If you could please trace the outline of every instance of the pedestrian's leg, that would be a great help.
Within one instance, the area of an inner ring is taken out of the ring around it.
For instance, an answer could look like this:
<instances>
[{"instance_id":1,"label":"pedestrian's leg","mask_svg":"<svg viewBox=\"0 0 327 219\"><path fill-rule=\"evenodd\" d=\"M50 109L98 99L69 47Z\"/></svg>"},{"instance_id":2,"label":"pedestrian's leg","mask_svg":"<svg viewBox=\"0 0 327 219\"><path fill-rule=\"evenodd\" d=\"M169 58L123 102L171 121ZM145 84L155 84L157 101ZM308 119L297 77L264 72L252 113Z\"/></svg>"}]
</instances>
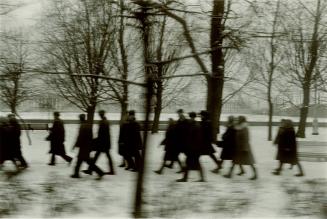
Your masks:
<instances>
[{"instance_id":1,"label":"pedestrian's leg","mask_svg":"<svg viewBox=\"0 0 327 219\"><path fill-rule=\"evenodd\" d=\"M108 160L108 162L110 170L108 173L110 175L114 175L115 174L113 162L112 158L110 154L110 151L109 150L105 152L107 156Z\"/></svg>"},{"instance_id":2,"label":"pedestrian's leg","mask_svg":"<svg viewBox=\"0 0 327 219\"><path fill-rule=\"evenodd\" d=\"M167 151L166 153L165 151L164 157L162 163L162 164L159 169L160 170L153 171L156 173L160 175L160 173L161 175L164 168L166 165L165 166L166 160L165 159Z\"/></svg>"},{"instance_id":3,"label":"pedestrian's leg","mask_svg":"<svg viewBox=\"0 0 327 219\"><path fill-rule=\"evenodd\" d=\"M91 159L94 164L95 164L97 160L98 159L100 154L101 154L101 151L96 151L95 155L94 156L93 161L90 157L90 161ZM89 165L88 169L86 171L82 171L87 174L92 174L92 169L90 165Z\"/></svg>"},{"instance_id":4,"label":"pedestrian's leg","mask_svg":"<svg viewBox=\"0 0 327 219\"><path fill-rule=\"evenodd\" d=\"M61 154L60 156L67 162L70 164L72 161L74 159L66 154Z\"/></svg>"},{"instance_id":5,"label":"pedestrian's leg","mask_svg":"<svg viewBox=\"0 0 327 219\"><path fill-rule=\"evenodd\" d=\"M180 167L180 171L182 171L183 172L185 168L182 163L178 156L177 155L177 159L176 160Z\"/></svg>"},{"instance_id":6,"label":"pedestrian's leg","mask_svg":"<svg viewBox=\"0 0 327 219\"><path fill-rule=\"evenodd\" d=\"M183 178L176 180L178 182L186 182L188 178L188 174L189 170L187 166L184 168L184 174Z\"/></svg>"},{"instance_id":7,"label":"pedestrian's leg","mask_svg":"<svg viewBox=\"0 0 327 219\"><path fill-rule=\"evenodd\" d=\"M87 161L86 159L86 161L89 166L90 168L91 166L91 170L96 172L97 173L99 177L98 179L102 179L101 178L104 174L104 172L97 166L95 164L94 160L93 160L89 158Z\"/></svg>"},{"instance_id":8,"label":"pedestrian's leg","mask_svg":"<svg viewBox=\"0 0 327 219\"><path fill-rule=\"evenodd\" d=\"M279 165L280 166L276 169L274 170L276 171L271 172L275 175L280 175L281 172L283 167L283 164L280 160Z\"/></svg>"},{"instance_id":9,"label":"pedestrian's leg","mask_svg":"<svg viewBox=\"0 0 327 219\"><path fill-rule=\"evenodd\" d=\"M21 151L19 154L18 152L17 158L19 161L21 165L21 167L26 168L28 167L28 165L26 161L22 155Z\"/></svg>"},{"instance_id":10,"label":"pedestrian's leg","mask_svg":"<svg viewBox=\"0 0 327 219\"><path fill-rule=\"evenodd\" d=\"M217 167L214 169L210 171L214 173L219 173L219 171L221 168L220 162L218 160L214 155L212 152L210 155L209 153L209 157L216 163Z\"/></svg>"},{"instance_id":11,"label":"pedestrian's leg","mask_svg":"<svg viewBox=\"0 0 327 219\"><path fill-rule=\"evenodd\" d=\"M52 153L50 163L48 163L48 165L53 166L55 165L55 155L56 154Z\"/></svg>"},{"instance_id":12,"label":"pedestrian's leg","mask_svg":"<svg viewBox=\"0 0 327 219\"><path fill-rule=\"evenodd\" d=\"M233 170L235 166L235 164L233 163L230 169L229 173L228 173L224 175L222 175L226 178L231 178Z\"/></svg>"},{"instance_id":13,"label":"pedestrian's leg","mask_svg":"<svg viewBox=\"0 0 327 219\"><path fill-rule=\"evenodd\" d=\"M125 158L127 162L127 168L126 166L125 170L134 169L135 169L135 164L133 158L130 156L125 156Z\"/></svg>"},{"instance_id":14,"label":"pedestrian's leg","mask_svg":"<svg viewBox=\"0 0 327 219\"><path fill-rule=\"evenodd\" d=\"M134 168L138 171L140 169L141 165L141 156L138 150L135 154L134 159L135 157L135 167L137 168Z\"/></svg>"},{"instance_id":15,"label":"pedestrian's leg","mask_svg":"<svg viewBox=\"0 0 327 219\"><path fill-rule=\"evenodd\" d=\"M301 176L305 176L304 175L303 169L300 163L298 161L296 164L298 167L300 172L297 174L295 175L299 177Z\"/></svg>"},{"instance_id":16,"label":"pedestrian's leg","mask_svg":"<svg viewBox=\"0 0 327 219\"><path fill-rule=\"evenodd\" d=\"M243 166L241 164L239 165L240 171L237 175L241 175L240 176L244 174L245 172Z\"/></svg>"},{"instance_id":17,"label":"pedestrian's leg","mask_svg":"<svg viewBox=\"0 0 327 219\"><path fill-rule=\"evenodd\" d=\"M199 168L200 178L199 182L205 182L204 173L203 169L200 163L199 164Z\"/></svg>"},{"instance_id":18,"label":"pedestrian's leg","mask_svg":"<svg viewBox=\"0 0 327 219\"><path fill-rule=\"evenodd\" d=\"M249 178L252 180L258 179L257 178L257 172L255 167L252 163L252 165L250 165L253 171L253 175L254 173L253 177Z\"/></svg>"},{"instance_id":19,"label":"pedestrian's leg","mask_svg":"<svg viewBox=\"0 0 327 219\"><path fill-rule=\"evenodd\" d=\"M122 163L117 167L125 167L126 163L125 165L125 160L126 160L124 156L122 156Z\"/></svg>"},{"instance_id":20,"label":"pedestrian's leg","mask_svg":"<svg viewBox=\"0 0 327 219\"><path fill-rule=\"evenodd\" d=\"M79 174L79 170L81 165L83 161L82 159L78 159L76 163L75 170L74 169L74 174L70 176L73 178L80 178Z\"/></svg>"}]
</instances>

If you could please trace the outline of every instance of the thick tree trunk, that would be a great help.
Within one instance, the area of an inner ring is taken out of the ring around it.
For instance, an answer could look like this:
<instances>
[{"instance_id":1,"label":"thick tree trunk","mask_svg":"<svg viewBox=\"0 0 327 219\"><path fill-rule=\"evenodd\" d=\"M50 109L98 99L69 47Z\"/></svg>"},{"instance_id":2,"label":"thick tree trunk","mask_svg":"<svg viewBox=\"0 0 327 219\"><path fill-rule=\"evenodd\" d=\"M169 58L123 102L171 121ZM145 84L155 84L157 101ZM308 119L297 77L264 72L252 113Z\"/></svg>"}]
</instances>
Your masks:
<instances>
[{"instance_id":1,"label":"thick tree trunk","mask_svg":"<svg viewBox=\"0 0 327 219\"><path fill-rule=\"evenodd\" d=\"M298 128L297 133L297 137L304 138L305 138L306 121L307 119L309 107L310 101L310 89L308 88L304 88L303 91L303 101L302 106L300 110L300 119Z\"/></svg>"},{"instance_id":2,"label":"thick tree trunk","mask_svg":"<svg viewBox=\"0 0 327 219\"><path fill-rule=\"evenodd\" d=\"M126 118L128 107L128 103L126 102L122 102L121 105L121 114L120 119L120 123L121 125Z\"/></svg>"},{"instance_id":3,"label":"thick tree trunk","mask_svg":"<svg viewBox=\"0 0 327 219\"><path fill-rule=\"evenodd\" d=\"M211 22L211 28L210 43L212 51L211 54L211 65L212 75L207 78L208 87L207 94L207 109L211 116L212 125L213 129L213 138L216 139L219 132L220 121L220 117L222 105L222 99L224 80L224 59L222 47L223 41L223 37L222 35L224 28L223 24L224 6L225 1L217 0L213 0L213 8Z\"/></svg>"},{"instance_id":4,"label":"thick tree trunk","mask_svg":"<svg viewBox=\"0 0 327 219\"><path fill-rule=\"evenodd\" d=\"M161 90L161 94L157 94L156 97L156 104L154 110L154 117L152 127L152 133L157 133L159 129L160 117L162 109L162 92ZM157 89L157 92L159 92L159 89Z\"/></svg>"},{"instance_id":5,"label":"thick tree trunk","mask_svg":"<svg viewBox=\"0 0 327 219\"><path fill-rule=\"evenodd\" d=\"M91 124L93 124L94 120L95 111L96 107L96 104L93 104L87 108L87 113L86 111L87 115L87 121Z\"/></svg>"}]
</instances>

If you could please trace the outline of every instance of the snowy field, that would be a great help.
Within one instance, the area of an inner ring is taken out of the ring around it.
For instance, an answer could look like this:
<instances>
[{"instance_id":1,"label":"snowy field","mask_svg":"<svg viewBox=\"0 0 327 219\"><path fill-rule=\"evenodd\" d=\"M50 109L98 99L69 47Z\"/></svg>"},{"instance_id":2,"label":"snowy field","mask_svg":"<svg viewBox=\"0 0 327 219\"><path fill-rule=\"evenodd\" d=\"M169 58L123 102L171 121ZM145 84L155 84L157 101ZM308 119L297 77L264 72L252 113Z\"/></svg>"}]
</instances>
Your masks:
<instances>
[{"instance_id":1,"label":"snowy field","mask_svg":"<svg viewBox=\"0 0 327 219\"><path fill-rule=\"evenodd\" d=\"M164 133L155 134L150 136L146 174L144 201L144 212L147 217L192 218L274 218L278 217L291 218L327 218L327 162L312 162L302 161L305 176L299 179L293 175L298 172L295 166L292 171L285 166L281 176L275 176L270 173L277 165L275 159L276 149L271 143L266 141L266 127L251 127L250 130L252 146L258 169L259 179L255 181L248 180L252 173L247 167L247 174L243 176L237 176L238 168L235 169L235 173L232 179L227 179L221 176L228 171L229 162L224 163L224 168L220 174L216 174L209 172L216 167L208 157L202 157L201 162L205 170L206 182L194 182L198 177L198 172L190 172L189 183L178 183L174 181L182 176L175 173L178 169L165 169L163 175L156 175L153 171L159 167L163 153L162 147L158 147ZM57 158L57 166L48 166L49 158L49 143L43 140L47 135L46 131L31 131L32 145L28 145L25 132L22 137L24 155L31 167L23 172L16 173L13 165L8 161L0 174L0 217L43 217L131 217L134 195L136 173L126 171L117 167L121 160L117 152L117 142L118 126L113 126L112 131L112 153L116 170L116 175L112 176L105 175L101 181L95 180L96 176L82 175L82 179L72 179L68 176L72 174L74 163L70 168L61 158ZM75 139L78 125L66 125L66 150L69 155L75 156L71 149ZM310 135L311 129L307 133L307 140L320 141L327 141L327 128L321 128L319 137ZM101 156L98 163L104 171L108 170L107 161ZM312 151L317 150L327 152L327 148L321 148L313 147ZM217 156L221 150L217 148Z\"/></svg>"}]
</instances>

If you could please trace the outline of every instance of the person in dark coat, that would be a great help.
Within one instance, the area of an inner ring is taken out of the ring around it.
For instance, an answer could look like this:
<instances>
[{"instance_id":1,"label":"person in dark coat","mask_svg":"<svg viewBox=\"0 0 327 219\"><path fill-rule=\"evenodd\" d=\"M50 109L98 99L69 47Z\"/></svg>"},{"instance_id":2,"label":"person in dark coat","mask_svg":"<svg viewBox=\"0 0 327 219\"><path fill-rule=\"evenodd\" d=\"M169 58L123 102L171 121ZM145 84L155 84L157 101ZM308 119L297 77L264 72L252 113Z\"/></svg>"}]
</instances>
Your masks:
<instances>
[{"instance_id":1,"label":"person in dark coat","mask_svg":"<svg viewBox=\"0 0 327 219\"><path fill-rule=\"evenodd\" d=\"M99 114L99 115L101 119L99 123L98 134L97 138L95 139L94 140L95 148L96 152L92 162L96 163L96 162L99 157L101 153L105 153L108 159L109 168L110 170L106 174L110 175L114 175L114 171L112 158L110 154L111 144L110 129L109 122L106 117L105 115L105 111L100 109ZM90 167L86 170L82 171L87 174L92 174L92 171Z\"/></svg>"},{"instance_id":2,"label":"person in dark coat","mask_svg":"<svg viewBox=\"0 0 327 219\"><path fill-rule=\"evenodd\" d=\"M185 118L183 109L179 109L178 111L177 109L178 118L175 128L176 133L176 137L175 139L176 143L175 152L177 157L180 155L178 154L184 153L184 155L188 147L188 134L189 124L188 119ZM181 170L176 173L181 173L184 171L182 170Z\"/></svg>"},{"instance_id":3,"label":"person in dark coat","mask_svg":"<svg viewBox=\"0 0 327 219\"><path fill-rule=\"evenodd\" d=\"M165 146L165 152L162 164L159 170L155 171L154 172L158 174L162 174L164 167L166 167L166 161L170 161L172 162L177 161L181 168L182 171L183 169L183 167L181 162L178 157L178 153L176 153L176 134L175 125L176 127L175 121L171 118L170 117L168 127L166 131L165 137L161 144Z\"/></svg>"},{"instance_id":4,"label":"person in dark coat","mask_svg":"<svg viewBox=\"0 0 327 219\"><path fill-rule=\"evenodd\" d=\"M198 170L200 174L200 179L197 181L203 182L205 181L204 177L204 173L201 165L199 160L201 155L201 145L203 141L202 138L202 132L200 124L195 120L196 116L196 112L191 112L190 114L189 112L190 119L188 122L188 140L187 144L188 146L189 147L185 148L186 161L186 165L183 178L175 181L180 182L186 182L188 178L188 172L191 170Z\"/></svg>"},{"instance_id":5,"label":"person in dark coat","mask_svg":"<svg viewBox=\"0 0 327 219\"><path fill-rule=\"evenodd\" d=\"M78 156L77 157L77 161L73 175L70 176L73 178L80 178L79 174L79 170L82 163L85 162L90 166L92 171L94 171L99 175L98 179L101 179L104 174L102 170L94 164L93 160L90 157L90 153L92 149L92 143L93 139L92 134L92 125L87 122L84 114L80 114L79 116L80 122L80 126L77 139L75 144L73 148L79 148Z\"/></svg>"},{"instance_id":6,"label":"person in dark coat","mask_svg":"<svg viewBox=\"0 0 327 219\"><path fill-rule=\"evenodd\" d=\"M10 140L12 135L12 131L10 130L8 118L2 117L0 117L0 168L2 168L4 162L8 160L12 161L13 163L16 166L17 170L19 167L16 162L15 159L15 152L11 144L10 145Z\"/></svg>"},{"instance_id":7,"label":"person in dark coat","mask_svg":"<svg viewBox=\"0 0 327 219\"><path fill-rule=\"evenodd\" d=\"M13 155L20 163L20 167L23 168L27 168L28 166L28 165L22 154L21 147L21 143L20 139L21 133L21 127L16 118L15 119L15 114L9 114L8 116L9 126L10 138L8 139L9 143L13 150Z\"/></svg>"},{"instance_id":8,"label":"person in dark coat","mask_svg":"<svg viewBox=\"0 0 327 219\"><path fill-rule=\"evenodd\" d=\"M61 157L70 164L72 161L72 157L71 157L66 154L64 143L65 139L65 131L63 122L60 118L60 113L58 112L54 112L53 115L54 115L54 119L52 127L50 128L50 132L46 140L50 141L50 149L49 153L51 154L51 161L47 164L54 167L56 163L55 158L56 155Z\"/></svg>"},{"instance_id":9,"label":"person in dark coat","mask_svg":"<svg viewBox=\"0 0 327 219\"><path fill-rule=\"evenodd\" d=\"M120 129L119 139L118 141L120 150L120 154L124 156L125 160L127 161L127 165L126 170L137 171L140 165L141 160L141 156L140 153L142 149L142 141L141 134L140 129L141 131L140 124L136 121L135 116L135 111L131 109L128 113L128 117L127 121L123 123Z\"/></svg>"},{"instance_id":10,"label":"person in dark coat","mask_svg":"<svg viewBox=\"0 0 327 219\"><path fill-rule=\"evenodd\" d=\"M251 147L249 141L249 133L246 121L246 118L243 116L239 116L236 128L236 146L235 155L233 159L233 164L228 174L224 175L224 177L229 178L231 177L235 165L247 165L251 166L251 167L253 171L253 175L254 176L249 179L253 180L257 179L257 173L256 169L254 165L255 161L252 152Z\"/></svg>"},{"instance_id":11,"label":"person in dark coat","mask_svg":"<svg viewBox=\"0 0 327 219\"><path fill-rule=\"evenodd\" d=\"M202 135L202 141L203 139L201 146L201 155L209 155L210 158L214 161L217 166L218 167L211 171L214 172L218 172L221 167L220 168L220 163L214 154L216 152L215 151L212 145L213 141L213 131L211 123L208 112L203 110L203 111L200 112L201 118L200 127L201 125Z\"/></svg>"},{"instance_id":12,"label":"person in dark coat","mask_svg":"<svg viewBox=\"0 0 327 219\"><path fill-rule=\"evenodd\" d=\"M276 160L279 160L279 166L273 173L273 174L278 175L280 175L284 163L288 163L292 165L297 165L300 172L295 176L304 176L303 170L301 165L299 162L297 155L297 147L296 136L293 124L294 123L290 120L282 120L281 125L274 143L278 145L277 155Z\"/></svg>"},{"instance_id":13,"label":"person in dark coat","mask_svg":"<svg viewBox=\"0 0 327 219\"><path fill-rule=\"evenodd\" d=\"M235 156L236 146L236 138L235 119L233 116L229 116L228 119L226 126L226 130L225 132L222 136L222 141L218 143L221 145L219 145L222 149L220 156L221 161L220 162L220 166L222 169L222 165L225 160L233 160L234 156ZM245 172L242 166L243 165L239 165L240 169L240 173L237 174L239 175L243 175ZM214 172L217 173L219 172L219 168L218 170Z\"/></svg>"}]
</instances>

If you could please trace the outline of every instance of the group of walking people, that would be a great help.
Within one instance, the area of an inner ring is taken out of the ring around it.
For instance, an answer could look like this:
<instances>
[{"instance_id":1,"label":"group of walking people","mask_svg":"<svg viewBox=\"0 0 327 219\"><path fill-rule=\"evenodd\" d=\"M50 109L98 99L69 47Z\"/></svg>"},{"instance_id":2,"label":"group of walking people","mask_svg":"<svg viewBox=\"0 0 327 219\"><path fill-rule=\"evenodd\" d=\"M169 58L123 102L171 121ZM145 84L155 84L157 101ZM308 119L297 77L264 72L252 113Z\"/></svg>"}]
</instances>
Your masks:
<instances>
[{"instance_id":1,"label":"group of walking people","mask_svg":"<svg viewBox=\"0 0 327 219\"><path fill-rule=\"evenodd\" d=\"M200 161L200 157L206 155L212 159L217 167L211 171L214 173L219 173L225 160L231 160L232 164L227 174L222 175L227 178L231 178L235 166L239 166L240 171L237 175L243 175L245 172L243 166L248 164L253 172L251 180L257 179L258 175L255 165L255 160L251 148L247 122L244 116L233 117L233 116L228 117L226 129L222 136L221 141L216 141L210 119L210 114L206 111L202 111L198 114L190 111L188 119L184 114L184 110L177 110L178 120L169 119L169 123L165 134L165 138L160 144L165 146L165 152L161 166L155 173L162 174L165 167L172 168L176 161L181 169L177 173L183 173L183 177L177 181L186 183L190 170L196 170L200 172L200 177L199 181L205 181L204 171ZM101 119L98 125L98 133L96 138L93 138L92 124L87 121L85 114L79 114L80 125L76 141L72 149L78 148L77 161L71 178L80 178L80 172L91 175L96 171L100 180L104 174L115 175L112 157L110 153L111 145L110 125L105 115L106 111L100 110L98 113ZM143 144L141 134L141 126L136 120L135 115L135 111L131 110L124 121L120 126L118 142L118 152L122 157L122 163L118 167L123 167L127 170L135 172L140 168ZM28 164L22 156L20 138L21 128L14 114L10 114L7 118L0 116L0 168L5 160L10 160L20 169L28 168ZM278 145L277 155L276 159L279 160L279 167L272 173L278 175L281 173L283 164L288 163L292 165L297 165L300 171L296 176L303 176L304 174L297 157L297 149L295 131L291 120L282 120L279 130L274 143ZM64 124L60 117L60 112L54 112L54 120L46 140L50 141L50 152L51 156L48 165L52 166L56 165L56 156L61 156L70 165L73 159L66 154L64 143L65 139L65 133ZM105 172L95 164L102 153L105 154L108 160L108 167L109 171ZM222 148L219 159L215 155L215 146ZM84 170L80 171L80 168L83 162L88 163L88 168ZM184 154L186 158L184 162L180 158L179 154ZM202 120L197 122L198 115ZM94 157L90 154L95 151Z\"/></svg>"},{"instance_id":2,"label":"group of walking people","mask_svg":"<svg viewBox=\"0 0 327 219\"><path fill-rule=\"evenodd\" d=\"M194 111L189 113L189 119L186 118L182 109L177 111L179 118L176 122L170 119L165 138L160 144L165 145L165 155L161 166L159 170L155 171L158 174L162 174L163 169L166 167L172 167L173 162L177 161L181 169L179 172L184 173L183 178L176 180L179 182L185 182L188 178L188 174L190 170L198 170L200 174L200 178L199 181L205 181L203 168L200 162L200 157L206 155L212 159L216 166L217 167L211 171L218 174L222 167L224 160L232 160L233 162L229 173L223 176L230 178L235 165L239 165L241 171L238 175L242 175L245 173L242 165L250 165L253 170L253 180L257 178L257 172L254 163L255 163L249 142L249 135L245 117L240 115L237 119L233 117L229 117L226 131L222 137L222 141L218 141L214 138L209 113L206 111L202 111L198 114L201 118L200 123L196 119L197 115ZM219 160L215 155L215 150L213 145L223 148ZM179 156L182 152L186 157L185 164L179 160ZM165 164L170 160L171 164Z\"/></svg>"}]
</instances>

